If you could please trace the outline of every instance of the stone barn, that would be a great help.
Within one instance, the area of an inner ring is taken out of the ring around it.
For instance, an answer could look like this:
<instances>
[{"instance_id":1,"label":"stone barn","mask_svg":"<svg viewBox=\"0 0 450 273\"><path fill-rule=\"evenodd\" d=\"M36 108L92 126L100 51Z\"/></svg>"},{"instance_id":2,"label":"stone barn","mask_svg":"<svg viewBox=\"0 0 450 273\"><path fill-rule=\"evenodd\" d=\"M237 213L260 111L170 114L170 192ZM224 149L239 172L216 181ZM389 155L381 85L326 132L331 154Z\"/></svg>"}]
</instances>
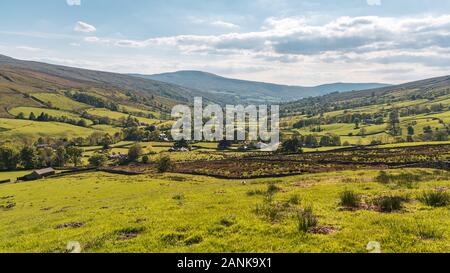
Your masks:
<instances>
[{"instance_id":1,"label":"stone barn","mask_svg":"<svg viewBox=\"0 0 450 273\"><path fill-rule=\"evenodd\" d=\"M44 178L56 174L56 171L52 168L45 168L47 169L36 170L34 171L30 174L23 177L23 180L28 181L36 180Z\"/></svg>"}]
</instances>

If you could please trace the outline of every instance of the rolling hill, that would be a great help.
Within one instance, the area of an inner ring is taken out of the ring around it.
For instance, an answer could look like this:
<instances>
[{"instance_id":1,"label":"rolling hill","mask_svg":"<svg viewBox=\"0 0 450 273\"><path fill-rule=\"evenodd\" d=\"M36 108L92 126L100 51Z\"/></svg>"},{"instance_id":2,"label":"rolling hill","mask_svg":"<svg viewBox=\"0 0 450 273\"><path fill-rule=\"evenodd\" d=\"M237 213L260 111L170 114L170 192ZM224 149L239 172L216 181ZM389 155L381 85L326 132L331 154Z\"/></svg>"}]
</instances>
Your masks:
<instances>
[{"instance_id":1,"label":"rolling hill","mask_svg":"<svg viewBox=\"0 0 450 273\"><path fill-rule=\"evenodd\" d=\"M36 62L17 60L0 54L0 116L8 116L7 112L7 108L19 106L27 106L34 107L43 106L44 103L31 94L46 93L61 94L63 91L72 90L91 93L119 103L130 103L133 105L138 104L130 100L130 96L135 97L146 98L150 102L148 106L166 110L178 103L182 102L184 103L189 102L196 96L201 96L208 100L213 100L213 96L197 90L193 90L172 84L115 73L103 72Z\"/></svg>"},{"instance_id":2,"label":"rolling hill","mask_svg":"<svg viewBox=\"0 0 450 273\"><path fill-rule=\"evenodd\" d=\"M214 74L197 71L179 71L179 72L159 74L157 75L141 75L135 74L134 76L178 85L187 88L215 94L218 100L223 102L240 103L283 102L295 100L307 97L312 97L326 94L334 92L343 92L384 87L389 85L374 83L336 83L317 86L313 87L291 86L260 82L232 79L219 76Z\"/></svg>"}]
</instances>

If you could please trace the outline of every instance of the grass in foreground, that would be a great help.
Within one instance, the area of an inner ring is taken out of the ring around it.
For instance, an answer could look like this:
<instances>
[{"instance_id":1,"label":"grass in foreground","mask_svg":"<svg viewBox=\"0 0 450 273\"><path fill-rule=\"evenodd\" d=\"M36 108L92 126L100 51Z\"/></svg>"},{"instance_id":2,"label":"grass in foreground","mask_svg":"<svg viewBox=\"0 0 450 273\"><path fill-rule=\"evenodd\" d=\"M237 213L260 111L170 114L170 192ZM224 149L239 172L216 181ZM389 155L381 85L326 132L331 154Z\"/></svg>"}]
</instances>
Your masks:
<instances>
[{"instance_id":1,"label":"grass in foreground","mask_svg":"<svg viewBox=\"0 0 450 273\"><path fill-rule=\"evenodd\" d=\"M448 207L432 208L418 201L423 192L450 187L450 181L437 179L419 183L415 188L392 188L375 181L379 171L347 171L342 172L297 176L282 179L234 180L222 180L205 177L170 174L160 175L144 175L131 177L101 173L90 173L26 183L0 185L0 206L9 207L0 210L0 252L64 252L69 241L77 241L81 243L84 252L366 252L366 246L371 241L380 242L383 252L448 252L450 241L450 221ZM385 196L410 196L409 201L402 204L401 210L385 214L373 209L341 210L341 194L345 190L362 196L365 201ZM275 221L271 221L254 212L257 206L263 203L270 188L271 204L284 206ZM306 220L308 228L317 232L300 232L299 219ZM411 170L416 173L433 172L429 170Z\"/></svg>"}]
</instances>

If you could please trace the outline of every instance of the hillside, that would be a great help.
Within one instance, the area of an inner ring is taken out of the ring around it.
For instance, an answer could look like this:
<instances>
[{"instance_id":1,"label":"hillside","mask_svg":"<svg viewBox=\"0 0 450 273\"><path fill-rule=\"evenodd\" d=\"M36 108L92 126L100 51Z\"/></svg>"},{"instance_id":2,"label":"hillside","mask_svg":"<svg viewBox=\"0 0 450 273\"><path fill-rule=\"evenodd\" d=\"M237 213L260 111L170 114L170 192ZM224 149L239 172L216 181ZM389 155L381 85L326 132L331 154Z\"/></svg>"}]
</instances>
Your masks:
<instances>
[{"instance_id":1,"label":"hillside","mask_svg":"<svg viewBox=\"0 0 450 273\"><path fill-rule=\"evenodd\" d=\"M137 77L155 80L174 84L188 88L214 93L222 101L233 103L241 103L245 102L250 103L290 101L307 97L317 96L327 94L333 92L344 92L356 90L370 89L388 86L384 84L372 83L338 83L322 85L314 87L291 86L274 84L261 82L249 81L226 78L214 74L197 71L179 71L179 72L159 74L157 75L133 75Z\"/></svg>"},{"instance_id":2,"label":"hillside","mask_svg":"<svg viewBox=\"0 0 450 273\"><path fill-rule=\"evenodd\" d=\"M131 94L135 97L146 98L152 102L150 106L157 108L169 108L173 105L180 102L190 102L194 96L202 96L208 99L208 94L174 85L147 79L133 77L121 74L95 71L77 68L54 65L43 63L17 60L6 56L0 55L0 116L8 116L6 109L16 106L43 106L42 102L30 95L37 93L52 93L56 94L68 90L84 91L96 94L118 102L127 103L131 101L125 97Z\"/></svg>"}]
</instances>

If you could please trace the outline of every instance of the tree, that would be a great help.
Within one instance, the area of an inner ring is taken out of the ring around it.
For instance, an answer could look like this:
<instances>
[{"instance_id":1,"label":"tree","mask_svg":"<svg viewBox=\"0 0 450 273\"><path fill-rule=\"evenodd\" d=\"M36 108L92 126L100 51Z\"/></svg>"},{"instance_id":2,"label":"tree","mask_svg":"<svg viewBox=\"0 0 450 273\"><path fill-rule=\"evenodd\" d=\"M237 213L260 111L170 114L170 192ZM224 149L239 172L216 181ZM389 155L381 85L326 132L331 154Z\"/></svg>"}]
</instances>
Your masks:
<instances>
[{"instance_id":1,"label":"tree","mask_svg":"<svg viewBox=\"0 0 450 273\"><path fill-rule=\"evenodd\" d=\"M100 167L105 166L108 160L108 158L106 154L97 152L99 153L96 153L89 158L89 164L92 166L96 167Z\"/></svg>"},{"instance_id":2,"label":"tree","mask_svg":"<svg viewBox=\"0 0 450 273\"><path fill-rule=\"evenodd\" d=\"M128 162L136 162L143 153L143 149L141 145L138 143L137 143L130 147L130 148L128 152L128 157L127 155Z\"/></svg>"},{"instance_id":3,"label":"tree","mask_svg":"<svg viewBox=\"0 0 450 273\"><path fill-rule=\"evenodd\" d=\"M17 119L25 119L25 116L23 112L20 112L17 117Z\"/></svg>"},{"instance_id":4,"label":"tree","mask_svg":"<svg viewBox=\"0 0 450 273\"><path fill-rule=\"evenodd\" d=\"M305 146L309 148L316 148L318 147L318 143L316 137L317 136L312 135L308 135L305 137L304 144Z\"/></svg>"},{"instance_id":5,"label":"tree","mask_svg":"<svg viewBox=\"0 0 450 273\"><path fill-rule=\"evenodd\" d=\"M38 162L37 154L36 150L32 147L28 146L25 146L21 149L20 154L20 161L22 165L25 169L32 169L36 167Z\"/></svg>"},{"instance_id":6,"label":"tree","mask_svg":"<svg viewBox=\"0 0 450 273\"><path fill-rule=\"evenodd\" d=\"M302 148L303 144L300 138L296 136L295 136L290 139L287 140L282 143L282 150L285 152L291 153L295 153L302 152Z\"/></svg>"},{"instance_id":7,"label":"tree","mask_svg":"<svg viewBox=\"0 0 450 273\"><path fill-rule=\"evenodd\" d=\"M77 122L77 126L83 127L87 127L87 123L85 119L81 119Z\"/></svg>"},{"instance_id":8,"label":"tree","mask_svg":"<svg viewBox=\"0 0 450 273\"><path fill-rule=\"evenodd\" d=\"M148 163L150 159L149 160L149 156L145 155L144 157L143 155L142 162L142 163L147 164Z\"/></svg>"},{"instance_id":9,"label":"tree","mask_svg":"<svg viewBox=\"0 0 450 273\"><path fill-rule=\"evenodd\" d=\"M110 148L110 144L111 146L114 142L113 138L108 134L105 134L100 143L102 146L103 150L106 150Z\"/></svg>"},{"instance_id":10,"label":"tree","mask_svg":"<svg viewBox=\"0 0 450 273\"><path fill-rule=\"evenodd\" d=\"M53 165L54 159L54 152L52 148L48 147L37 150L39 151L38 152L38 157L39 163L38 161L40 167L50 167Z\"/></svg>"},{"instance_id":11,"label":"tree","mask_svg":"<svg viewBox=\"0 0 450 273\"><path fill-rule=\"evenodd\" d=\"M401 136L402 134L402 128L401 130L399 115L398 110L392 110L389 116L388 128L387 129L389 134L393 136Z\"/></svg>"},{"instance_id":12,"label":"tree","mask_svg":"<svg viewBox=\"0 0 450 273\"><path fill-rule=\"evenodd\" d=\"M186 148L184 149L189 149L191 148L189 142L187 140L183 139L180 140L175 142L173 147L177 149Z\"/></svg>"},{"instance_id":13,"label":"tree","mask_svg":"<svg viewBox=\"0 0 450 273\"><path fill-rule=\"evenodd\" d=\"M29 120L34 120L32 121L36 120L36 117L34 113L32 111L29 116Z\"/></svg>"},{"instance_id":14,"label":"tree","mask_svg":"<svg viewBox=\"0 0 450 273\"><path fill-rule=\"evenodd\" d=\"M67 153L66 148L62 145L61 145L56 149L55 158L55 164L59 167L64 167L69 158L69 156Z\"/></svg>"},{"instance_id":15,"label":"tree","mask_svg":"<svg viewBox=\"0 0 450 273\"><path fill-rule=\"evenodd\" d=\"M157 163L157 166L158 172L163 173L169 171L172 167L172 162L170 157L168 156L162 156L158 159Z\"/></svg>"},{"instance_id":16,"label":"tree","mask_svg":"<svg viewBox=\"0 0 450 273\"><path fill-rule=\"evenodd\" d=\"M219 141L218 145L218 149L220 150L224 150L229 149L232 145L231 141L226 140L223 140Z\"/></svg>"},{"instance_id":17,"label":"tree","mask_svg":"<svg viewBox=\"0 0 450 273\"><path fill-rule=\"evenodd\" d=\"M5 170L9 171L14 170L16 169L19 162L20 157L18 151L13 146L9 145L5 145L0 147L0 170Z\"/></svg>"},{"instance_id":18,"label":"tree","mask_svg":"<svg viewBox=\"0 0 450 273\"><path fill-rule=\"evenodd\" d=\"M73 163L75 167L78 167L79 164L81 164L81 161L83 150L77 147L73 146L69 146L66 150L69 160Z\"/></svg>"}]
</instances>

